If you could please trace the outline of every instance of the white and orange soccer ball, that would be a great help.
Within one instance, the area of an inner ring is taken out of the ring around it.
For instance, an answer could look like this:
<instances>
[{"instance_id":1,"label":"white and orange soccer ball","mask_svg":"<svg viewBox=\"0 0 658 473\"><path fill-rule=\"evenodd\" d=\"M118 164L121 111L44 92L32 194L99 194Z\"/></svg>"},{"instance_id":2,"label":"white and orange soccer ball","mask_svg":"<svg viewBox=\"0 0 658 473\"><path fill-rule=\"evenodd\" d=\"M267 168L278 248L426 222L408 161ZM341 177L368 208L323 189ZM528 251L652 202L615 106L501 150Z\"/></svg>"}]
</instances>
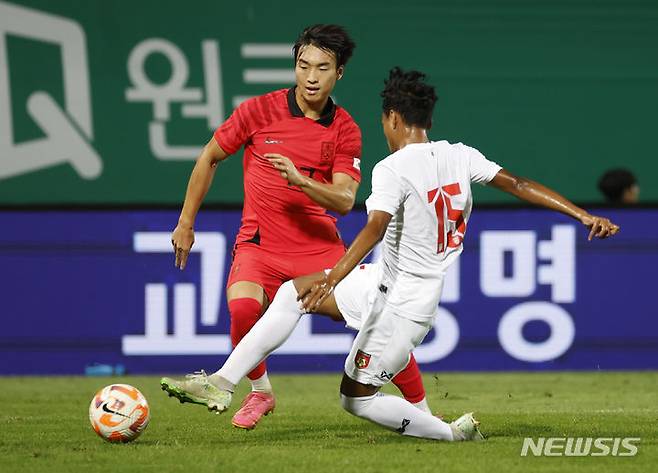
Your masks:
<instances>
[{"instance_id":1,"label":"white and orange soccer ball","mask_svg":"<svg viewBox=\"0 0 658 473\"><path fill-rule=\"evenodd\" d=\"M148 404L141 392L132 386L125 384L112 384L98 391L92 400L89 409L89 418L95 432L106 441L113 442L129 442L139 437L150 421L150 412Z\"/></svg>"}]
</instances>

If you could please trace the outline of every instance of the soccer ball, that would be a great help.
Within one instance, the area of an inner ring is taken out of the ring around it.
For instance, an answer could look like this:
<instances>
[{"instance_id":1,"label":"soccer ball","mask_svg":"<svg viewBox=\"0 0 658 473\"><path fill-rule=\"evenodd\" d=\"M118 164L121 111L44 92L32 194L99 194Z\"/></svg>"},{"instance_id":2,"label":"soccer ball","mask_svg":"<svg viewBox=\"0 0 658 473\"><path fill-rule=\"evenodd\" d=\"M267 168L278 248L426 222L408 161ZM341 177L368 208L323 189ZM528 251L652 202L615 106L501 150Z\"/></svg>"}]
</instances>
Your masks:
<instances>
[{"instance_id":1,"label":"soccer ball","mask_svg":"<svg viewBox=\"0 0 658 473\"><path fill-rule=\"evenodd\" d=\"M94 431L103 439L110 442L129 442L136 439L148 425L150 418L150 412L148 404L141 392L132 386L125 384L114 384L105 387L96 393L89 406L89 418Z\"/></svg>"}]
</instances>

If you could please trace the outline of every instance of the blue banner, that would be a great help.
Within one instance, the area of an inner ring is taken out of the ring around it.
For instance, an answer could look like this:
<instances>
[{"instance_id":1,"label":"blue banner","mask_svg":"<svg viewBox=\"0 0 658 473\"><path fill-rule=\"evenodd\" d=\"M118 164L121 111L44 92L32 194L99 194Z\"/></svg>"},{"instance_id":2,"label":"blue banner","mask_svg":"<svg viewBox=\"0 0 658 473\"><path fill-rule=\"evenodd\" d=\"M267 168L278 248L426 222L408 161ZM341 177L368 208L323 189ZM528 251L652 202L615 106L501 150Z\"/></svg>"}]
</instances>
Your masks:
<instances>
[{"instance_id":1,"label":"blue banner","mask_svg":"<svg viewBox=\"0 0 658 473\"><path fill-rule=\"evenodd\" d=\"M175 270L170 233L178 217L178 211L148 210L1 211L0 254L0 374L80 374L91 363L123 364L130 373L190 372L200 368L215 370L230 352L225 286L235 236L240 223L240 211L202 210L197 222L196 242L185 271ZM435 328L415 353L424 370L658 369L658 315L654 274L658 261L658 209L601 210L623 228L613 240L587 242L587 231L574 221L560 215L535 209L481 210L475 209L467 230L464 253L448 275ZM330 319L306 316L293 335L269 360L270 372L340 371L354 334ZM350 242L365 222L365 213L356 211L339 221L344 240Z\"/></svg>"}]
</instances>

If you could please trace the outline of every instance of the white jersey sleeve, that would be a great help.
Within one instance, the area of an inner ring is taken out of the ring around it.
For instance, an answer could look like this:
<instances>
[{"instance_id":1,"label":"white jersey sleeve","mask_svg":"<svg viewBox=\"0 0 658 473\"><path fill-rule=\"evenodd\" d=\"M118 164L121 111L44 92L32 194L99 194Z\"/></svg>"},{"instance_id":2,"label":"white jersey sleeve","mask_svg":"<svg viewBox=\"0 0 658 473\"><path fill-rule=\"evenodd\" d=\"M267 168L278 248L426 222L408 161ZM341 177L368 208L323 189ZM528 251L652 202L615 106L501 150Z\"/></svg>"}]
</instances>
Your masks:
<instances>
[{"instance_id":1,"label":"white jersey sleeve","mask_svg":"<svg viewBox=\"0 0 658 473\"><path fill-rule=\"evenodd\" d=\"M368 213L374 210L378 210L386 212L392 215L395 215L406 196L406 189L403 182L393 169L381 162L374 167L372 174L372 192L365 204Z\"/></svg>"},{"instance_id":2,"label":"white jersey sleeve","mask_svg":"<svg viewBox=\"0 0 658 473\"><path fill-rule=\"evenodd\" d=\"M502 168L496 163L485 158L484 155L474 148L464 145L464 149L468 157L471 182L475 182L484 185L490 182Z\"/></svg>"}]
</instances>

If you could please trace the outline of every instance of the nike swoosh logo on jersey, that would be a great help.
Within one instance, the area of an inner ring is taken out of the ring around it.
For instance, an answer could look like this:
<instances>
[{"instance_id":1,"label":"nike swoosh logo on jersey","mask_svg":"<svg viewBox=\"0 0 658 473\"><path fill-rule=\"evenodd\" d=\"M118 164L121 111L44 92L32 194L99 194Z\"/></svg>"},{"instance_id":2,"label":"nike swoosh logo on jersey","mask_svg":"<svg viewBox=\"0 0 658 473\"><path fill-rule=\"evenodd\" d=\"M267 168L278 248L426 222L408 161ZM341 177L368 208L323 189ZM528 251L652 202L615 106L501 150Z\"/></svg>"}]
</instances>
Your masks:
<instances>
[{"instance_id":1,"label":"nike swoosh logo on jersey","mask_svg":"<svg viewBox=\"0 0 658 473\"><path fill-rule=\"evenodd\" d=\"M130 417L121 413L110 409L107 405L108 404L107 402L102 405L102 410L108 413L109 413L121 416L126 418Z\"/></svg>"},{"instance_id":2,"label":"nike swoosh logo on jersey","mask_svg":"<svg viewBox=\"0 0 658 473\"><path fill-rule=\"evenodd\" d=\"M284 142L280 140L275 140L268 137L267 137L264 142L266 144L281 144Z\"/></svg>"}]
</instances>

